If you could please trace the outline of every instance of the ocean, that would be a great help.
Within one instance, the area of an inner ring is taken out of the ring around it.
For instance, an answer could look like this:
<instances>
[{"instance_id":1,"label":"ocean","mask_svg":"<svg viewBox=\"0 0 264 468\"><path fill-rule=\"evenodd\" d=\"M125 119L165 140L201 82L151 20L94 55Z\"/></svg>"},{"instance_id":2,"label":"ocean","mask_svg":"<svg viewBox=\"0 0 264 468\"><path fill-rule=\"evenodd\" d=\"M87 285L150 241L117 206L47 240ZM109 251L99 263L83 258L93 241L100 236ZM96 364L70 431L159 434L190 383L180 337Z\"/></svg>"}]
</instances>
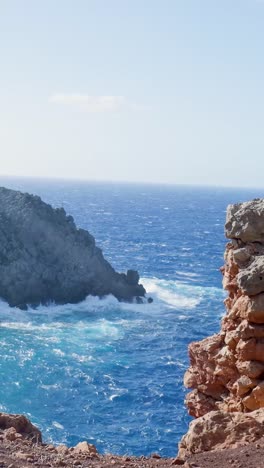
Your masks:
<instances>
[{"instance_id":1,"label":"ocean","mask_svg":"<svg viewBox=\"0 0 264 468\"><path fill-rule=\"evenodd\" d=\"M264 196L264 191L215 188L80 182L74 181L0 178L0 185L40 195L42 199L56 207L63 206L74 218L77 226L87 229L94 235L106 258L120 272L131 268L139 271L142 283L155 301L151 304L124 304L110 296L101 300L91 296L78 305L41 306L34 310L23 311L10 308L4 301L0 302L0 373L1 377L0 396L0 411L25 414L40 427L45 442L72 445L84 440L94 443L101 453L148 455L154 452L164 456L175 456L178 442L187 429L190 419L184 406L186 390L183 386L183 376L188 364L188 343L201 339L218 331L221 317L224 313L221 267L225 245L224 228L226 205Z\"/></svg>"}]
</instances>

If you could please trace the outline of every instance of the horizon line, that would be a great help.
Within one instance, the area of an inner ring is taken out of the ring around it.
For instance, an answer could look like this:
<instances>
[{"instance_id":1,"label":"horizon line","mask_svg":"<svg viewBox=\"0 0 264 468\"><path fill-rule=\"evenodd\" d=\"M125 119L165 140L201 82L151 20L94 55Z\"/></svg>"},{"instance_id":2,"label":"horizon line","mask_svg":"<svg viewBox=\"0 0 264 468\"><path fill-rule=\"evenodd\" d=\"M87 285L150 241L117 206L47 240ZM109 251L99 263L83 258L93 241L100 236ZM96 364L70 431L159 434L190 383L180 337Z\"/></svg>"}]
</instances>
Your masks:
<instances>
[{"instance_id":1,"label":"horizon line","mask_svg":"<svg viewBox=\"0 0 264 468\"><path fill-rule=\"evenodd\" d=\"M255 186L235 186L227 185L215 184L184 183L157 181L138 181L120 180L98 179L86 179L79 177L69 177L51 176L29 175L23 175L1 174L0 172L0 178L13 179L36 180L49 181L56 182L56 181L69 183L74 182L84 183L91 184L112 184L110 185L118 184L122 185L161 186L169 187L194 188L213 188L217 189L244 190L264 190L264 185L263 187Z\"/></svg>"}]
</instances>

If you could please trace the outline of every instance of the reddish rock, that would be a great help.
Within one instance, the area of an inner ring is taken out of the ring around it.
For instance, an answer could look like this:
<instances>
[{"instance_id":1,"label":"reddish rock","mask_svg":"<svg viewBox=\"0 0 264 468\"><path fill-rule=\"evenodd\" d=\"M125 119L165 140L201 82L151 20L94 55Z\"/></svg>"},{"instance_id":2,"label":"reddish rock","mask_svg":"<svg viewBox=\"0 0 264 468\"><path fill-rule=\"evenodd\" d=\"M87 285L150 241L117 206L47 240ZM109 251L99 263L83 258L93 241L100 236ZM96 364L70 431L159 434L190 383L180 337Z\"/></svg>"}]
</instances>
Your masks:
<instances>
[{"instance_id":1,"label":"reddish rock","mask_svg":"<svg viewBox=\"0 0 264 468\"><path fill-rule=\"evenodd\" d=\"M223 274L223 287L229 292L225 302L226 314L222 321L220 333L199 342L191 343L189 347L190 366L185 375L184 384L193 391L186 397L186 403L189 413L199 419L191 423L189 431L180 444L181 453L225 448L241 442L246 443L255 440L252 434L259 425L259 414L264 415L264 200L255 200L242 204L229 206L227 211L226 236L232 240L226 245L225 264L221 270ZM242 413L250 413L250 417L245 415Z\"/></svg>"},{"instance_id":2,"label":"reddish rock","mask_svg":"<svg viewBox=\"0 0 264 468\"><path fill-rule=\"evenodd\" d=\"M74 452L79 453L84 453L84 454L93 456L97 454L97 451L95 446L91 444L87 443L87 441L85 441L78 443L74 448Z\"/></svg>"},{"instance_id":3,"label":"reddish rock","mask_svg":"<svg viewBox=\"0 0 264 468\"><path fill-rule=\"evenodd\" d=\"M0 413L0 430L7 430L12 428L12 430L6 433L9 434L14 433L14 429L17 434L21 434L24 437L36 442L41 442L42 438L40 430L35 426L23 415L17 415L2 413Z\"/></svg>"},{"instance_id":4,"label":"reddish rock","mask_svg":"<svg viewBox=\"0 0 264 468\"><path fill-rule=\"evenodd\" d=\"M212 411L205 415L191 422L188 433L184 436L179 445L179 453L178 455L180 459L185 459L189 456L198 453L213 450L223 450L232 447L244 446L246 444L251 443L261 438L264 434L264 408L248 414L238 412L233 413L218 411Z\"/></svg>"}]
</instances>

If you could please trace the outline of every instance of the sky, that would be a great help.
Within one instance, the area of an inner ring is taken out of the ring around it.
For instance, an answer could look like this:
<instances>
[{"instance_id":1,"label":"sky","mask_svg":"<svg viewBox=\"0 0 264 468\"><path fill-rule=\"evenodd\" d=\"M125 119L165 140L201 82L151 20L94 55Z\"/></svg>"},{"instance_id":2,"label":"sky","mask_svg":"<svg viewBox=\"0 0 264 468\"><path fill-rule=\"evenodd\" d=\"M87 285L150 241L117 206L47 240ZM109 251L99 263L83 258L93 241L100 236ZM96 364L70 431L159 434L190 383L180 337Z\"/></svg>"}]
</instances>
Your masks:
<instances>
[{"instance_id":1,"label":"sky","mask_svg":"<svg viewBox=\"0 0 264 468\"><path fill-rule=\"evenodd\" d=\"M264 0L10 0L0 0L0 175L72 178L76 179L250 187L264 187Z\"/></svg>"}]
</instances>

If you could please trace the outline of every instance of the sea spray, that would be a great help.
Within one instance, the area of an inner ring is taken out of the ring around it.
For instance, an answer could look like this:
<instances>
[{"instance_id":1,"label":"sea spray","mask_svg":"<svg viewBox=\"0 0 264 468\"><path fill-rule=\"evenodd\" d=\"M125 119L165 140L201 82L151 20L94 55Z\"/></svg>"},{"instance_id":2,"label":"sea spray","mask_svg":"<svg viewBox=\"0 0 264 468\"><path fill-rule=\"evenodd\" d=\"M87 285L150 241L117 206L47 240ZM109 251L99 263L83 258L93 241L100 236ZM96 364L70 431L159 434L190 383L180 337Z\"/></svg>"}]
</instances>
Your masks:
<instances>
[{"instance_id":1,"label":"sea spray","mask_svg":"<svg viewBox=\"0 0 264 468\"><path fill-rule=\"evenodd\" d=\"M136 448L139 436L144 442L144 453L149 453L159 446L162 453L172 455L175 447L175 441L183 431L185 425L179 417L185 418L181 399L177 398L177 389L181 389L182 374L186 366L185 347L188 341L185 323L191 323L193 312L200 309L200 317L208 312L203 309L203 301L222 299L222 293L220 289L186 285L176 281L161 280L156 278L144 278L143 283L147 285L154 299L153 304L138 304L120 303L112 295L103 299L88 297L81 304L43 306L25 311L13 308L2 302L0 306L1 373L5 376L5 385L0 391L0 397L6 411L23 412L42 428L45 441L73 444L83 438L95 442L101 451L142 453L142 448Z\"/></svg>"}]
</instances>

